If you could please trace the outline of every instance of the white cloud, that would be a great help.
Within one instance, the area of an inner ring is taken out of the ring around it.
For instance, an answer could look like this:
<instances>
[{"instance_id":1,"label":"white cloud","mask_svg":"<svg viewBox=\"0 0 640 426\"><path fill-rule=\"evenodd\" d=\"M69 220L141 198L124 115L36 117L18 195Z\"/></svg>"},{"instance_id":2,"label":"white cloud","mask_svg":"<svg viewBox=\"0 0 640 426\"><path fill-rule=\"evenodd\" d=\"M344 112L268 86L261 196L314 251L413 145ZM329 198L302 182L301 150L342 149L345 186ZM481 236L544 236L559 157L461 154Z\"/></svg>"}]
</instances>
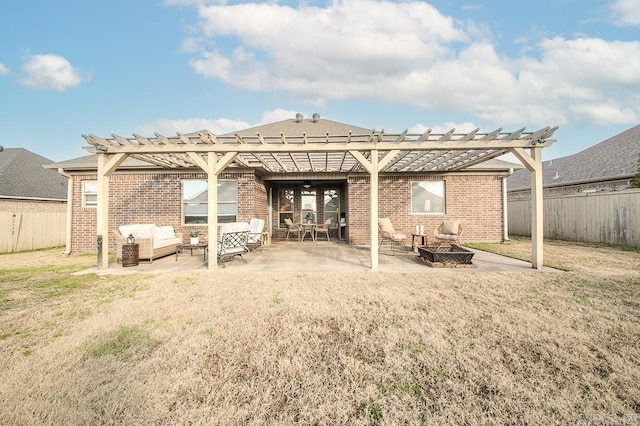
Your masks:
<instances>
[{"instance_id":1,"label":"white cloud","mask_svg":"<svg viewBox=\"0 0 640 426\"><path fill-rule=\"evenodd\" d=\"M21 84L29 88L36 89L63 91L69 88L79 86L82 82L90 80L90 76L71 66L70 62L62 56L50 54L44 55L30 55L25 61L22 68L24 77L19 80Z\"/></svg>"},{"instance_id":2,"label":"white cloud","mask_svg":"<svg viewBox=\"0 0 640 426\"><path fill-rule=\"evenodd\" d=\"M249 127L251 126L243 121L223 118L217 119L191 118L193 119L176 120L166 119L159 119L139 125L135 128L134 132L145 136L150 136L156 132L165 136L174 136L176 132L187 133L203 130L208 130L215 134L224 134Z\"/></svg>"},{"instance_id":3,"label":"white cloud","mask_svg":"<svg viewBox=\"0 0 640 426\"><path fill-rule=\"evenodd\" d=\"M637 0L614 0L609 6L613 16L611 20L614 25L621 26L635 26L640 25L640 8Z\"/></svg>"},{"instance_id":4,"label":"white cloud","mask_svg":"<svg viewBox=\"0 0 640 426\"><path fill-rule=\"evenodd\" d=\"M455 129L455 134L465 134L474 130L478 127L470 122L457 123L451 122L446 122L446 123L431 125L433 126L426 126L422 124L417 124L412 126L408 129L409 133L423 133L431 128L431 133L436 134L444 134L448 132L452 129ZM489 129L489 131L496 130L494 129Z\"/></svg>"},{"instance_id":5,"label":"white cloud","mask_svg":"<svg viewBox=\"0 0 640 426\"><path fill-rule=\"evenodd\" d=\"M9 74L9 70L4 64L0 63L0 76Z\"/></svg>"},{"instance_id":6,"label":"white cloud","mask_svg":"<svg viewBox=\"0 0 640 426\"><path fill-rule=\"evenodd\" d=\"M215 134L225 134L255 126L271 123L288 119L294 118L298 111L288 110L276 108L263 113L258 123L251 124L241 120L236 120L225 118L214 119L196 118L179 120L162 118L138 125L133 132L145 136L150 136L156 133L166 136L174 136L176 132L187 133L203 130L207 130Z\"/></svg>"},{"instance_id":7,"label":"white cloud","mask_svg":"<svg viewBox=\"0 0 640 426\"><path fill-rule=\"evenodd\" d=\"M559 38L546 39L531 45L517 57L509 57L497 51L487 28L474 22L461 22L442 14L434 7L422 1L333 0L324 8L303 3L295 8L271 2L227 5L222 1L199 7L199 34L186 40L184 50L192 53L191 65L196 73L244 90L289 92L309 105L322 106L329 100L378 100L389 104L418 106L428 110L462 111L474 114L485 122L519 126L525 123L529 126L563 125L570 122L633 123L640 120L640 105L634 97L640 85L640 42L609 41L587 37L571 39ZM622 10L628 7L626 0L618 0L614 5ZM185 5L188 1L171 0Z\"/></svg>"}]
</instances>

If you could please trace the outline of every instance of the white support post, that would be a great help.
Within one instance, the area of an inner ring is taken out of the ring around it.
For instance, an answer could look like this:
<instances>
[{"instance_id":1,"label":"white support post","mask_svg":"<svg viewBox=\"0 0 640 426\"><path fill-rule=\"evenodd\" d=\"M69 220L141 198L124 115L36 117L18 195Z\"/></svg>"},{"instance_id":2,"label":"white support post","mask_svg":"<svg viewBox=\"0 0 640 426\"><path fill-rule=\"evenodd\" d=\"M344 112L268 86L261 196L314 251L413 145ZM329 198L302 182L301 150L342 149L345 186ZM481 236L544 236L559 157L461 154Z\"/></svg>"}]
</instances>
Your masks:
<instances>
[{"instance_id":1,"label":"white support post","mask_svg":"<svg viewBox=\"0 0 640 426\"><path fill-rule=\"evenodd\" d=\"M370 214L371 256L371 269L376 272L379 268L378 235L378 216L379 212L378 199L379 174L378 163L378 150L373 149L371 152L370 158L371 162L370 183Z\"/></svg>"},{"instance_id":2,"label":"white support post","mask_svg":"<svg viewBox=\"0 0 640 426\"><path fill-rule=\"evenodd\" d=\"M542 171L541 148L531 148L531 157L535 165L532 175L532 183L531 181L532 191L531 231L532 239L532 267L540 270L543 266L543 237L544 233L543 228L543 180Z\"/></svg>"},{"instance_id":3,"label":"white support post","mask_svg":"<svg viewBox=\"0 0 640 426\"><path fill-rule=\"evenodd\" d=\"M96 230L97 240L96 242L98 250L97 269L102 270L108 268L108 206L109 200L108 196L109 188L109 177L107 169L107 165L109 158L106 153L99 153L97 156L97 194L96 217Z\"/></svg>"},{"instance_id":4,"label":"white support post","mask_svg":"<svg viewBox=\"0 0 640 426\"><path fill-rule=\"evenodd\" d=\"M206 171L208 176L208 242L209 248L208 267L208 271L217 270L217 252L218 230L218 207L217 209L218 201L217 192L218 176L216 172L217 153L213 152L209 152L207 156L207 167Z\"/></svg>"}]
</instances>

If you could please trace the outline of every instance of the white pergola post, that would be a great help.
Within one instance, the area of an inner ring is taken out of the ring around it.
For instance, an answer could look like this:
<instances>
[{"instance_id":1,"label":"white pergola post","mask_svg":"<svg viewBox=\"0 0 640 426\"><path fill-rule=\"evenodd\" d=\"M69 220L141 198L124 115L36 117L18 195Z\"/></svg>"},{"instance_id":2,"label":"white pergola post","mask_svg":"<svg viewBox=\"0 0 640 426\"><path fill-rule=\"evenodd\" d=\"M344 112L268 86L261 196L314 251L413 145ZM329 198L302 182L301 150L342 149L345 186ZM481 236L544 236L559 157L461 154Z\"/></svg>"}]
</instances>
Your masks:
<instances>
[{"instance_id":1,"label":"white pergola post","mask_svg":"<svg viewBox=\"0 0 640 426\"><path fill-rule=\"evenodd\" d=\"M370 237L371 250L371 268L373 271L377 271L379 267L378 234L378 218L379 212L378 195L379 187L378 150L371 150L370 193Z\"/></svg>"},{"instance_id":2,"label":"white pergola post","mask_svg":"<svg viewBox=\"0 0 640 426\"><path fill-rule=\"evenodd\" d=\"M209 252L208 271L217 269L217 252L218 230L218 224L217 220L218 214L218 196L217 192L218 182L218 176L235 158L238 152L226 152L218 162L217 152L208 151L206 160L197 153L193 152L188 152L188 156L200 167L207 173L208 178L207 182L208 198L208 230Z\"/></svg>"},{"instance_id":3,"label":"white pergola post","mask_svg":"<svg viewBox=\"0 0 640 426\"><path fill-rule=\"evenodd\" d=\"M528 155L523 148L512 148L511 151L522 163L528 170L532 172L531 187L531 225L532 257L531 261L533 269L541 269L543 265L543 186L541 152L542 147L530 148L531 155Z\"/></svg>"},{"instance_id":4,"label":"white pergola post","mask_svg":"<svg viewBox=\"0 0 640 426\"><path fill-rule=\"evenodd\" d=\"M97 235L98 254L97 267L100 270L108 268L108 211L109 199L108 195L109 189L109 177L106 173L106 166L108 159L108 155L104 153L99 153L97 157L98 168L97 173L97 203L96 207Z\"/></svg>"},{"instance_id":5,"label":"white pergola post","mask_svg":"<svg viewBox=\"0 0 640 426\"><path fill-rule=\"evenodd\" d=\"M532 175L532 210L531 214L532 252L532 267L540 270L543 266L543 237L544 233L543 214L543 185L542 162L541 158L542 148L531 148L531 157L535 164L535 168Z\"/></svg>"},{"instance_id":6,"label":"white pergola post","mask_svg":"<svg viewBox=\"0 0 640 426\"><path fill-rule=\"evenodd\" d=\"M97 154L97 201L96 210L97 234L98 253L97 266L100 270L108 268L108 220L109 198L109 177L126 158L128 154L122 153L114 154L112 158L106 153L101 152Z\"/></svg>"}]
</instances>

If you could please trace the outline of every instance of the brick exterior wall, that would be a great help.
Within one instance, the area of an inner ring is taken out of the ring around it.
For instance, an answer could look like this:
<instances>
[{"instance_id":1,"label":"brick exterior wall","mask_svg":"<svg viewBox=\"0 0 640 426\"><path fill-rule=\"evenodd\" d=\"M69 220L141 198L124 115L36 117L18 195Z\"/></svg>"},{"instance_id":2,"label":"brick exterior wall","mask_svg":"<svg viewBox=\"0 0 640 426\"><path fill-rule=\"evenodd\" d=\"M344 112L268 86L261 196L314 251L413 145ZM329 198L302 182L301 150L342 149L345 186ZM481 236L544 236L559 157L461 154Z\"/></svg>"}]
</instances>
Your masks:
<instances>
[{"instance_id":1,"label":"brick exterior wall","mask_svg":"<svg viewBox=\"0 0 640 426\"><path fill-rule=\"evenodd\" d=\"M463 227L462 241L500 242L502 238L502 177L497 175L422 175L418 176L381 176L379 180L379 217L390 217L395 227L410 235L417 225L424 225L426 234L431 235L443 220L459 220ZM158 225L171 225L186 238L187 233L193 229L202 230L203 238L207 238L207 226L182 226L182 191L181 180L186 179L206 179L206 173L186 173L162 172L157 173L116 173L110 177L109 234L106 238L109 252L115 252L115 239L112 231L122 224L151 223ZM369 246L369 176L349 176L346 183L338 181L328 187L341 189L341 210L346 212L348 243ZM96 229L96 207L82 207L82 181L98 179L95 174L77 174L73 178L72 254L97 252ZM264 218L267 231L268 185L261 177L251 173L222 173L218 179L236 179L238 194L238 221L249 221L252 217ZM421 215L411 214L411 181L444 180L445 185L446 214ZM273 186L274 198L272 216L273 238L284 238L286 231L278 228L277 194L278 186ZM322 203L318 202L318 216L322 217ZM296 221L300 220L300 211L296 209L297 214ZM297 188L296 197L301 192ZM315 188L321 192L324 188Z\"/></svg>"},{"instance_id":2,"label":"brick exterior wall","mask_svg":"<svg viewBox=\"0 0 640 426\"><path fill-rule=\"evenodd\" d=\"M450 175L444 176L424 175L407 177L379 177L379 217L389 217L396 228L403 231L410 236L415 230L416 225L424 225L426 235L432 235L443 220L459 220L464 230L460 241L491 242L502 242L503 221L502 212L502 178L498 176L476 175ZM347 216L349 243L359 245L369 245L370 216L369 203L369 177L350 177L348 181L348 194L349 212ZM440 180L445 179L445 214L421 215L411 213L411 181Z\"/></svg>"},{"instance_id":3,"label":"brick exterior wall","mask_svg":"<svg viewBox=\"0 0 640 426\"><path fill-rule=\"evenodd\" d=\"M159 226L170 225L178 232L182 232L185 241L190 230L197 229L201 231L202 238L208 239L206 226L184 226L182 215L182 179L208 179L204 173L167 173L116 173L111 176L109 182L109 193L110 203L108 216L109 231L104 240L109 243L108 252L115 252L115 238L112 231L122 224L153 223ZM82 206L84 180L97 180L96 174L80 174L73 177L72 243L72 254L97 252L96 227L96 208ZM238 210L237 221L248 221L253 217L261 217L266 219L266 190L263 182L252 173L222 173L218 179L237 179Z\"/></svg>"}]
</instances>

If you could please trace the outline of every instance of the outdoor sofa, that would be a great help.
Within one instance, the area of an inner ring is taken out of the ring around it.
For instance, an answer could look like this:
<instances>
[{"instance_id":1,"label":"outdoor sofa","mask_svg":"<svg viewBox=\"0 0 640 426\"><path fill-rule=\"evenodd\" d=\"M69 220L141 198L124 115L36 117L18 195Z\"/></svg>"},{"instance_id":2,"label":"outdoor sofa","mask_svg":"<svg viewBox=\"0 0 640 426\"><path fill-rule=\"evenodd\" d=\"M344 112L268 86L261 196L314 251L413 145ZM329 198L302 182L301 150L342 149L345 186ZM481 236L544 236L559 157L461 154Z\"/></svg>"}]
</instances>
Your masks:
<instances>
[{"instance_id":1,"label":"outdoor sofa","mask_svg":"<svg viewBox=\"0 0 640 426\"><path fill-rule=\"evenodd\" d=\"M132 234L135 239L135 243L139 244L139 259L152 261L157 258L176 253L178 245L182 244L182 233L175 233L173 226L157 226L153 224L120 225L114 232L117 247L116 254L117 262L120 262L122 258L122 245L126 244L128 236Z\"/></svg>"}]
</instances>

